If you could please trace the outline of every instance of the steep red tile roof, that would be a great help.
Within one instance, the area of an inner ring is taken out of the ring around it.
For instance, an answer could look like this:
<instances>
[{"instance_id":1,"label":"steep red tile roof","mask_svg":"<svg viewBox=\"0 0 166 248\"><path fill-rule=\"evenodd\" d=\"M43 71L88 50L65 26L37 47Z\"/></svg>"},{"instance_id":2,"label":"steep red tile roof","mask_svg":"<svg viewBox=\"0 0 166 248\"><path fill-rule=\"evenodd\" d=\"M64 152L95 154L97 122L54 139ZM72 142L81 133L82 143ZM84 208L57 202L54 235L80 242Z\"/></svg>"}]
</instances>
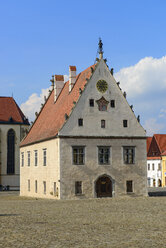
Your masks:
<instances>
[{"instance_id":1,"label":"steep red tile roof","mask_svg":"<svg viewBox=\"0 0 166 248\"><path fill-rule=\"evenodd\" d=\"M27 124L29 125L28 119L26 118L21 110L13 98L14 97L0 97L0 123L10 123L8 124L14 123L23 124Z\"/></svg>"},{"instance_id":2,"label":"steep red tile roof","mask_svg":"<svg viewBox=\"0 0 166 248\"><path fill-rule=\"evenodd\" d=\"M149 150L149 149L152 139L152 137L147 137L146 142L147 140L147 154Z\"/></svg>"},{"instance_id":3,"label":"steep red tile roof","mask_svg":"<svg viewBox=\"0 0 166 248\"><path fill-rule=\"evenodd\" d=\"M69 94L69 81L65 83L63 88L55 103L54 102L54 90L52 91L43 108L33 125L28 134L25 138L21 143L21 147L26 145L55 137L64 124L66 120L65 119L65 115L69 116L79 97L80 96L79 89L83 90L85 85L87 82L86 78L90 78L91 74L91 67L95 68L95 64L77 75L76 82L71 92Z\"/></svg>"},{"instance_id":4,"label":"steep red tile roof","mask_svg":"<svg viewBox=\"0 0 166 248\"><path fill-rule=\"evenodd\" d=\"M154 137L157 143L160 150L160 153L164 153L162 152L166 151L166 134L154 134Z\"/></svg>"}]
</instances>

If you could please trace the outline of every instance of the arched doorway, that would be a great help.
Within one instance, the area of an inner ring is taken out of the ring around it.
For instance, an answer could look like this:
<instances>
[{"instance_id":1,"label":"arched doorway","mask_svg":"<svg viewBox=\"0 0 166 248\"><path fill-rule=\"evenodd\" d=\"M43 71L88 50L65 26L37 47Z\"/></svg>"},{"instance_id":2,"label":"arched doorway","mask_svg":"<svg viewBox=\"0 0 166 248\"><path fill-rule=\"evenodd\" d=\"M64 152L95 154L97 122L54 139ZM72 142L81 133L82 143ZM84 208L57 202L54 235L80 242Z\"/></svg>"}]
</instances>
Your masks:
<instances>
[{"instance_id":1,"label":"arched doorway","mask_svg":"<svg viewBox=\"0 0 166 248\"><path fill-rule=\"evenodd\" d=\"M104 175L104 176L99 177L97 181L96 180L95 190L96 188L96 193L97 197L112 197L112 183L111 179L107 176Z\"/></svg>"}]
</instances>

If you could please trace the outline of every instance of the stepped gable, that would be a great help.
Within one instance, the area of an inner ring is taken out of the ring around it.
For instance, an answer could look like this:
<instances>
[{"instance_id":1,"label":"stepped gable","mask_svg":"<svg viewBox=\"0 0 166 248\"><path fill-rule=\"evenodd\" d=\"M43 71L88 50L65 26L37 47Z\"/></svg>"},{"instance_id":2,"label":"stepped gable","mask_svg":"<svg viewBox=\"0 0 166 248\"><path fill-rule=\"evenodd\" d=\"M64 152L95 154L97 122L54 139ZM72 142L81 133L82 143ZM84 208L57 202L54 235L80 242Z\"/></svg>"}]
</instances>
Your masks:
<instances>
[{"instance_id":1,"label":"stepped gable","mask_svg":"<svg viewBox=\"0 0 166 248\"><path fill-rule=\"evenodd\" d=\"M0 123L3 124L24 124L29 125L29 122L27 118L26 118L21 110L13 98L14 97L0 97Z\"/></svg>"},{"instance_id":2,"label":"stepped gable","mask_svg":"<svg viewBox=\"0 0 166 248\"><path fill-rule=\"evenodd\" d=\"M91 67L94 69L95 65L88 67L86 70L77 75L75 84L71 92L69 92L69 80L65 83L63 88L56 101L55 103L54 100L54 91L53 89L50 95L38 116L28 134L25 138L21 143L20 147L24 146L45 140L51 139L57 135L59 130L61 129L66 121L65 116L69 116L72 110L73 107L74 109L75 104L78 100L80 95L79 90L81 88L82 92L87 82L87 78L89 79L92 73L91 71Z\"/></svg>"}]
</instances>

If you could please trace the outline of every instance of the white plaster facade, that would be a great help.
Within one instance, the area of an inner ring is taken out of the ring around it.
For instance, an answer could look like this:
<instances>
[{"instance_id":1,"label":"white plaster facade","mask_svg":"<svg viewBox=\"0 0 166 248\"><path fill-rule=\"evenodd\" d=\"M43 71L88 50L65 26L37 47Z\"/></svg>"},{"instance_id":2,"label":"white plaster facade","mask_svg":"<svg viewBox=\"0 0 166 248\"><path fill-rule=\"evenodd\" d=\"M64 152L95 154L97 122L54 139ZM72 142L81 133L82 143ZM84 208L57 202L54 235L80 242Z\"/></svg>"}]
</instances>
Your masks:
<instances>
[{"instance_id":1,"label":"white plaster facade","mask_svg":"<svg viewBox=\"0 0 166 248\"><path fill-rule=\"evenodd\" d=\"M147 162L147 183L148 187L161 187L162 185L162 160L160 159L148 159Z\"/></svg>"},{"instance_id":2,"label":"white plaster facade","mask_svg":"<svg viewBox=\"0 0 166 248\"><path fill-rule=\"evenodd\" d=\"M97 197L97 192L98 182L100 178L110 180L111 190L111 196L115 196L126 195L126 186L132 184L132 193L139 195L147 195L147 180L146 157L146 136L145 131L141 126L127 102L121 90L110 72L103 59L98 62L95 70L92 74L79 97L69 116L66 120L64 124L59 130L56 137L44 140L22 145L20 151L24 156L24 164L21 168L21 195L24 196L42 197L60 199L85 198L90 198ZM109 151L109 163L100 165L99 161L99 147L107 147ZM83 164L74 164L73 151L75 147L83 149ZM108 87L105 93L99 92L96 87L96 83L101 79L107 81ZM126 164L124 161L124 151L127 147L132 149L133 162ZM103 96L109 103L106 111L99 111L97 101ZM34 166L34 151L38 150L38 166ZM44 159L43 156L43 149L47 149L47 161L46 166L43 166ZM76 182L80 183L81 190L81 194L76 194L75 190ZM28 150L31 153L30 166L27 165ZM89 102L90 98L94 100L94 106L90 107ZM111 108L110 103L111 99L115 101L115 107ZM83 125L79 126L78 122L79 118L83 120ZM101 128L101 121L105 120L105 128ZM123 121L127 119L127 127L124 128ZM108 184L103 181L102 184Z\"/></svg>"}]
</instances>

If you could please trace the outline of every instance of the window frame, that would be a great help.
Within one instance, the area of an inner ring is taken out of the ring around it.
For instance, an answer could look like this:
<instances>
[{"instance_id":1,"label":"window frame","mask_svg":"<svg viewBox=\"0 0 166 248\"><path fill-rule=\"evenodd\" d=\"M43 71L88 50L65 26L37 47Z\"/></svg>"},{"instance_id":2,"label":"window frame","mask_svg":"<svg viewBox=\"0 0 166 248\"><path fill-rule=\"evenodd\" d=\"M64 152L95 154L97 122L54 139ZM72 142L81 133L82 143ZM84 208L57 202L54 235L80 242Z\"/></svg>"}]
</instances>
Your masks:
<instances>
[{"instance_id":1,"label":"window frame","mask_svg":"<svg viewBox=\"0 0 166 248\"><path fill-rule=\"evenodd\" d=\"M30 167L30 159L31 161L30 156L30 151L27 151L27 166Z\"/></svg>"},{"instance_id":2,"label":"window frame","mask_svg":"<svg viewBox=\"0 0 166 248\"><path fill-rule=\"evenodd\" d=\"M84 165L85 163L85 146L72 146L72 164L75 165ZM83 151L84 152L80 153L79 149L83 149ZM80 163L80 159L79 156L82 155L82 159ZM78 151L75 153L74 154L74 150L76 150L77 148ZM76 156L76 161L75 158L75 154Z\"/></svg>"},{"instance_id":3,"label":"window frame","mask_svg":"<svg viewBox=\"0 0 166 248\"><path fill-rule=\"evenodd\" d=\"M128 120L124 119L126 120L123 120L123 127L126 128L128 127Z\"/></svg>"},{"instance_id":4,"label":"window frame","mask_svg":"<svg viewBox=\"0 0 166 248\"><path fill-rule=\"evenodd\" d=\"M38 191L38 183L36 179L35 181L35 193L39 192Z\"/></svg>"},{"instance_id":5,"label":"window frame","mask_svg":"<svg viewBox=\"0 0 166 248\"><path fill-rule=\"evenodd\" d=\"M101 128L106 128L106 120L102 119L101 122Z\"/></svg>"},{"instance_id":6,"label":"window frame","mask_svg":"<svg viewBox=\"0 0 166 248\"><path fill-rule=\"evenodd\" d=\"M43 151L43 166L47 166L47 148L44 148Z\"/></svg>"},{"instance_id":7,"label":"window frame","mask_svg":"<svg viewBox=\"0 0 166 248\"><path fill-rule=\"evenodd\" d=\"M98 164L101 165L110 165L111 151L111 147L109 146L98 146ZM105 152L102 154L100 151L100 149L108 149L108 154L106 153ZM107 162L105 157L104 159L104 156L107 154L108 158ZM101 162L101 158L100 155L104 155L103 156L102 160L103 158L103 162Z\"/></svg>"},{"instance_id":8,"label":"window frame","mask_svg":"<svg viewBox=\"0 0 166 248\"><path fill-rule=\"evenodd\" d=\"M110 100L110 106L111 108L115 108L115 100Z\"/></svg>"},{"instance_id":9,"label":"window frame","mask_svg":"<svg viewBox=\"0 0 166 248\"><path fill-rule=\"evenodd\" d=\"M38 150L34 150L34 166L38 166Z\"/></svg>"},{"instance_id":10,"label":"window frame","mask_svg":"<svg viewBox=\"0 0 166 248\"><path fill-rule=\"evenodd\" d=\"M82 185L82 181L75 181L75 195L82 195L83 193Z\"/></svg>"},{"instance_id":11,"label":"window frame","mask_svg":"<svg viewBox=\"0 0 166 248\"><path fill-rule=\"evenodd\" d=\"M94 107L94 99L89 99L89 105L90 107Z\"/></svg>"},{"instance_id":12,"label":"window frame","mask_svg":"<svg viewBox=\"0 0 166 248\"><path fill-rule=\"evenodd\" d=\"M46 194L46 181L43 181L43 194L47 195Z\"/></svg>"},{"instance_id":13,"label":"window frame","mask_svg":"<svg viewBox=\"0 0 166 248\"><path fill-rule=\"evenodd\" d=\"M21 167L24 167L24 152L21 152Z\"/></svg>"},{"instance_id":14,"label":"window frame","mask_svg":"<svg viewBox=\"0 0 166 248\"><path fill-rule=\"evenodd\" d=\"M78 121L78 126L81 127L83 126L83 118L79 118Z\"/></svg>"},{"instance_id":15,"label":"window frame","mask_svg":"<svg viewBox=\"0 0 166 248\"><path fill-rule=\"evenodd\" d=\"M123 146L123 163L126 164L130 165L131 164L135 164L135 151L136 149L135 148L137 147L133 146ZM131 155L127 153L126 155L126 150L131 150L132 148L132 162L129 162L129 158L130 159L129 157ZM127 160L126 162L125 156L127 156Z\"/></svg>"}]
</instances>

